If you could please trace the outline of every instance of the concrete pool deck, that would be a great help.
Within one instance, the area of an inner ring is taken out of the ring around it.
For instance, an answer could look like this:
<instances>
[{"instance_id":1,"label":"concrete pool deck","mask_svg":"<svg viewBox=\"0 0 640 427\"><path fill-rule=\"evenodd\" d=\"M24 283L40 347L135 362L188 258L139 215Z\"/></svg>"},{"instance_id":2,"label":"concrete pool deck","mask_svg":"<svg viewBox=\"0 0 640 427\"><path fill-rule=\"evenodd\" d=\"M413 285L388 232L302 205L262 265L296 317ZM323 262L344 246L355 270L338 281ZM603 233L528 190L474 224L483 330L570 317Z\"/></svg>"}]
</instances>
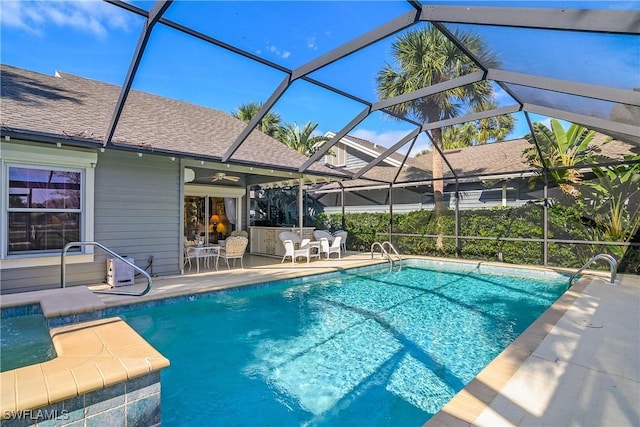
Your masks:
<instances>
[{"instance_id":1,"label":"concrete pool deck","mask_svg":"<svg viewBox=\"0 0 640 427\"><path fill-rule=\"evenodd\" d=\"M640 280L639 276L619 275L620 285L610 286L603 277L588 275L580 280L439 412L426 425L435 426L640 426ZM201 270L199 274L154 278L153 289L143 297L134 297L91 293L84 287L42 291L43 298L49 301L47 311L64 313L77 302L90 307L107 307L294 277L371 264L371 256L367 253L352 253L340 259L281 264L279 259L246 255L244 269ZM18 305L21 300L32 302L38 299L36 291L24 294L2 295L2 305ZM56 291L67 294L57 299L60 304L51 304ZM136 284L135 289L144 289L144 285Z\"/></svg>"},{"instance_id":2,"label":"concrete pool deck","mask_svg":"<svg viewBox=\"0 0 640 427\"><path fill-rule=\"evenodd\" d=\"M640 277L625 275L617 286L608 285L608 280L588 276L582 279L535 322L428 422L425 426L492 426L591 426L616 427L640 425Z\"/></svg>"}]
</instances>

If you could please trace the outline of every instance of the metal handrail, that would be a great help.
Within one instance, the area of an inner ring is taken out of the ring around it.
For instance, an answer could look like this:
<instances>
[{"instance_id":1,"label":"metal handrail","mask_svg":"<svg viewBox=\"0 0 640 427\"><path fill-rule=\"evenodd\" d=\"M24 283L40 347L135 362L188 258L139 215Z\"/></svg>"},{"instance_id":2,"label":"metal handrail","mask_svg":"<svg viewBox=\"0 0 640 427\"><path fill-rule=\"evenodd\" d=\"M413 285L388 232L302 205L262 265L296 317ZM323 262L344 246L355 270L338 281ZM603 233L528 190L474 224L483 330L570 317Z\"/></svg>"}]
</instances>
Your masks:
<instances>
[{"instance_id":1,"label":"metal handrail","mask_svg":"<svg viewBox=\"0 0 640 427\"><path fill-rule=\"evenodd\" d=\"M110 249L100 243L91 241L85 242L71 242L65 245L61 254L61 288L66 288L66 268L65 257L67 252L71 247L82 246L96 246L130 266L143 275L147 280L147 286L142 293L125 292L115 291L93 291L94 293L98 293L115 295L138 296L142 296L146 294L151 290L152 284L151 276L143 269L130 262Z\"/></svg>"},{"instance_id":2,"label":"metal handrail","mask_svg":"<svg viewBox=\"0 0 640 427\"><path fill-rule=\"evenodd\" d=\"M597 254L588 260L580 269L573 273L569 280L569 286L571 286L574 279L584 270L594 262L600 259L608 261L610 265L611 278L610 279L610 285L616 285L615 280L616 282L617 263L616 259L612 256L608 254Z\"/></svg>"},{"instance_id":3,"label":"metal handrail","mask_svg":"<svg viewBox=\"0 0 640 427\"><path fill-rule=\"evenodd\" d=\"M384 241L382 244L383 247L388 246L394 253L398 258L399 261L402 261L401 255L399 253L390 241Z\"/></svg>"},{"instance_id":4,"label":"metal handrail","mask_svg":"<svg viewBox=\"0 0 640 427\"><path fill-rule=\"evenodd\" d=\"M389 253L385 248L385 245L391 248L398 257L400 262L402 260L400 255L392 244L388 240L382 243L375 241L371 246L371 259L375 258L374 257L374 249L376 246L380 247L381 256L387 259L390 263L390 270L393 269L393 259ZM400 270L401 268L401 262L400 264Z\"/></svg>"}]
</instances>

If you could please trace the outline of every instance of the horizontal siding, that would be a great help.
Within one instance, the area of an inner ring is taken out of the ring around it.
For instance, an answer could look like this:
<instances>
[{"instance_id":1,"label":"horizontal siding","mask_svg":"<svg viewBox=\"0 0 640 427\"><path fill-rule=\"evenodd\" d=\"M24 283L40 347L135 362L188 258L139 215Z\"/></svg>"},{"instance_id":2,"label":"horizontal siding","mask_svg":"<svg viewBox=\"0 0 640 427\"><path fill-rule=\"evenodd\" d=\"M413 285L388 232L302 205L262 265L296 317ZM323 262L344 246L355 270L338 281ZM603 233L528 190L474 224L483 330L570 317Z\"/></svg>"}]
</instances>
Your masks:
<instances>
[{"instance_id":1,"label":"horizontal siding","mask_svg":"<svg viewBox=\"0 0 640 427\"><path fill-rule=\"evenodd\" d=\"M346 169L352 169L356 168L359 169L365 166L373 160L374 158L358 151L354 150L350 148L347 148L346 155Z\"/></svg>"},{"instance_id":2,"label":"horizontal siding","mask_svg":"<svg viewBox=\"0 0 640 427\"><path fill-rule=\"evenodd\" d=\"M480 183L466 183L460 185L459 193L460 197L459 205L461 209L478 209L502 206L502 191L501 184L488 188ZM388 189L377 189L354 192L345 191L345 212L388 212L387 202L389 193ZM394 213L403 213L415 210L434 210L433 194L429 192L418 192L403 188L394 188L392 194L394 205ZM515 207L523 205L537 197L528 190L528 179L508 181L507 190L507 206ZM341 213L340 198L339 193L330 193L320 197L321 203L325 205L324 211L328 214ZM454 194L450 191L445 191L443 197L445 203L452 209L456 208ZM453 187L447 187L448 190Z\"/></svg>"},{"instance_id":3,"label":"horizontal siding","mask_svg":"<svg viewBox=\"0 0 640 427\"><path fill-rule=\"evenodd\" d=\"M179 164L163 157L151 156L138 157L132 153L115 152L110 156L100 159L100 168L96 172L96 210L95 239L117 253L134 258L136 265L145 268L148 258L153 256L153 272L158 275L177 274L179 270L181 225L179 221L181 208ZM106 271L106 256L103 266L99 271Z\"/></svg>"}]
</instances>

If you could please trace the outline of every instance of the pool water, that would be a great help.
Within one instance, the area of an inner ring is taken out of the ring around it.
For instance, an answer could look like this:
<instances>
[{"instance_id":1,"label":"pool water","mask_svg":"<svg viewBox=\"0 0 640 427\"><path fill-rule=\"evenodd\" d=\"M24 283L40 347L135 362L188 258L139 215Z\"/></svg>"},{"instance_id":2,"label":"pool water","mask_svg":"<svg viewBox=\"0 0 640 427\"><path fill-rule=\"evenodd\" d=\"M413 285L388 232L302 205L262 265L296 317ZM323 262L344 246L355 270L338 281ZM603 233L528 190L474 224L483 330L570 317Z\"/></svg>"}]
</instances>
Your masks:
<instances>
[{"instance_id":1,"label":"pool water","mask_svg":"<svg viewBox=\"0 0 640 427\"><path fill-rule=\"evenodd\" d=\"M46 322L44 316L38 312L34 314L22 314L18 316L8 316L3 314L0 326L0 372L2 372L50 360L56 357L56 355Z\"/></svg>"},{"instance_id":2,"label":"pool water","mask_svg":"<svg viewBox=\"0 0 640 427\"><path fill-rule=\"evenodd\" d=\"M278 282L271 285L217 293L209 297L122 312L121 316L172 362L162 374L162 424L174 426L228 425L295 426L421 426L472 379L565 291L567 280L563 277L535 279L500 275L481 275L476 272L449 272L405 267L401 271L361 270L312 282Z\"/></svg>"}]
</instances>

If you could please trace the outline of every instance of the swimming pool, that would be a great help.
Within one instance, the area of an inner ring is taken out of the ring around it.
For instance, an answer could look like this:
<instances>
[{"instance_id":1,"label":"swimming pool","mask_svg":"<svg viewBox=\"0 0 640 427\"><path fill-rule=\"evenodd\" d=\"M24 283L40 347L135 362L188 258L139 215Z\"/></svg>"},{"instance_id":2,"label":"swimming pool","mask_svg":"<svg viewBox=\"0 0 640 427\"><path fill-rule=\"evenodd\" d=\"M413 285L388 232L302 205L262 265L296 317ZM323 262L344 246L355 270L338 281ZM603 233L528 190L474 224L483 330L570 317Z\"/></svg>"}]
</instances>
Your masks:
<instances>
[{"instance_id":1,"label":"swimming pool","mask_svg":"<svg viewBox=\"0 0 640 427\"><path fill-rule=\"evenodd\" d=\"M0 336L0 372L6 371L54 359L56 355L46 322L39 305L28 305L19 307L1 309Z\"/></svg>"},{"instance_id":2,"label":"swimming pool","mask_svg":"<svg viewBox=\"0 0 640 427\"><path fill-rule=\"evenodd\" d=\"M362 269L310 279L276 282L268 285L181 298L134 310L120 310L119 314L157 349L171 360L171 366L162 372L162 418L165 425L363 425L422 425L552 304L566 290L567 278L560 275L538 275L514 269L503 269L488 274L472 266L446 271L450 267L414 261L400 271L389 272L388 268Z\"/></svg>"}]
</instances>

